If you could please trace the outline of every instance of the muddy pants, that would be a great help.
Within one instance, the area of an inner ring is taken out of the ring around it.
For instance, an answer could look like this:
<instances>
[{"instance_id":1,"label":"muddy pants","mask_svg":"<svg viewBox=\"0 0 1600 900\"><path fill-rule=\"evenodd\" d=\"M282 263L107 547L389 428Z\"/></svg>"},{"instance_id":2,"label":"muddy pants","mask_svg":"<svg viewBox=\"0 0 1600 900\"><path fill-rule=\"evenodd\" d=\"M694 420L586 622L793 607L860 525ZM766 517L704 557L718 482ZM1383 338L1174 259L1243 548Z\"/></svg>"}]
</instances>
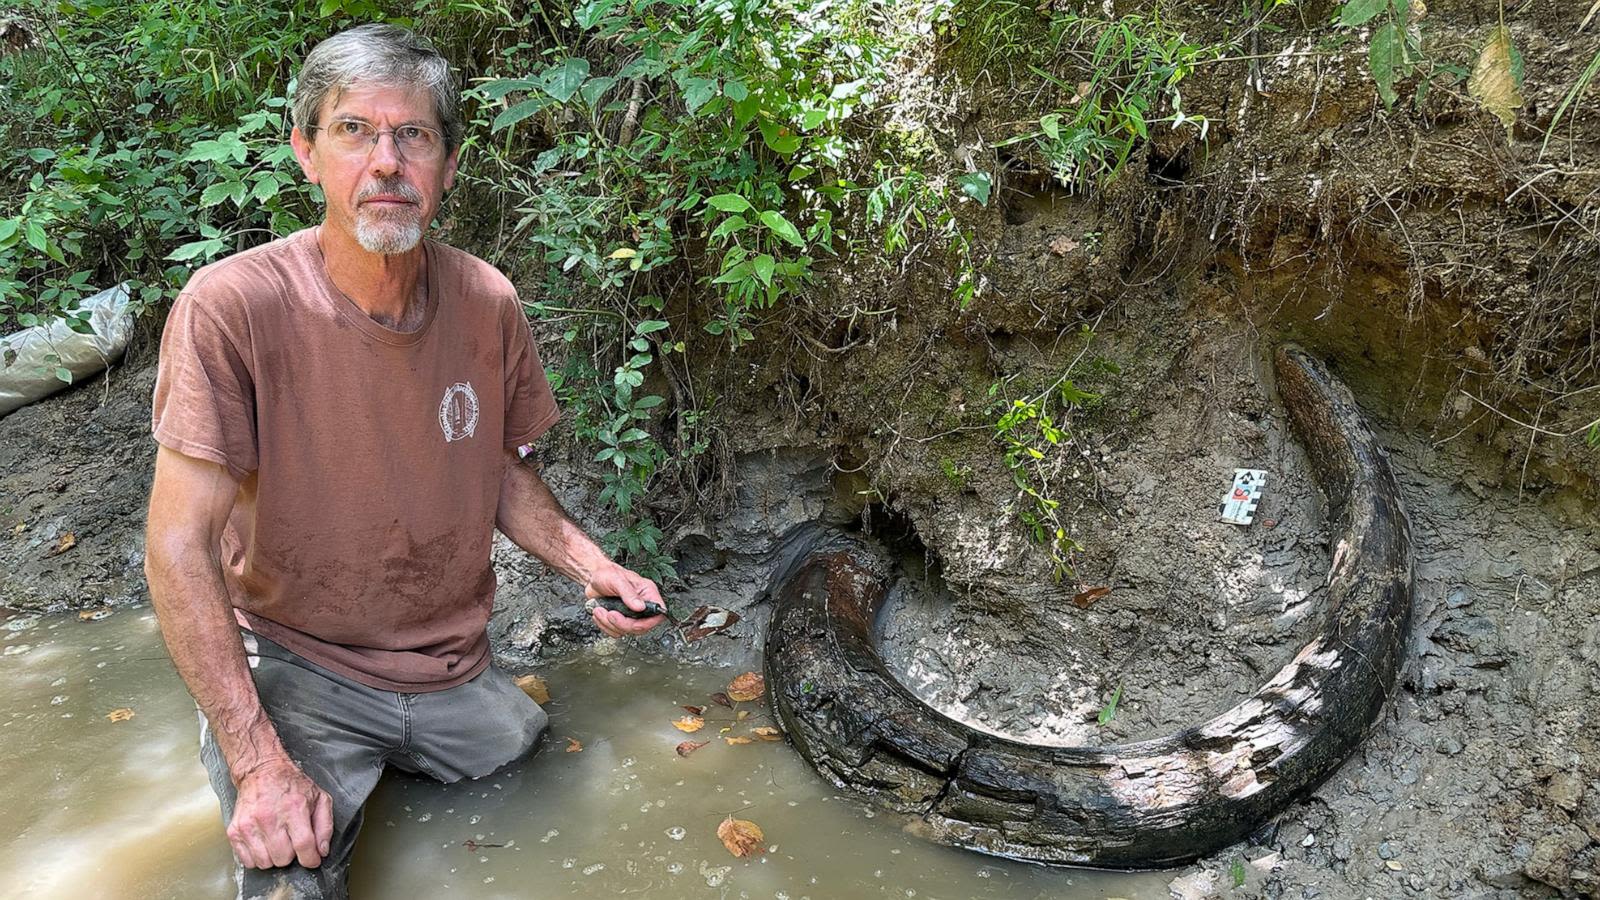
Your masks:
<instances>
[{"instance_id":1,"label":"muddy pants","mask_svg":"<svg viewBox=\"0 0 1600 900\"><path fill-rule=\"evenodd\" d=\"M346 898L349 862L362 819L364 804L387 764L445 782L483 776L529 752L547 727L547 714L503 673L492 665L471 681L448 690L426 693L397 693L371 688L311 663L263 637L244 632L246 654L259 697L289 756L332 798L334 825L329 852L317 869L307 869L294 863L277 869L237 869L240 899ZM201 757L221 804L224 824L231 821L236 795L226 764L203 715L201 719Z\"/></svg>"}]
</instances>

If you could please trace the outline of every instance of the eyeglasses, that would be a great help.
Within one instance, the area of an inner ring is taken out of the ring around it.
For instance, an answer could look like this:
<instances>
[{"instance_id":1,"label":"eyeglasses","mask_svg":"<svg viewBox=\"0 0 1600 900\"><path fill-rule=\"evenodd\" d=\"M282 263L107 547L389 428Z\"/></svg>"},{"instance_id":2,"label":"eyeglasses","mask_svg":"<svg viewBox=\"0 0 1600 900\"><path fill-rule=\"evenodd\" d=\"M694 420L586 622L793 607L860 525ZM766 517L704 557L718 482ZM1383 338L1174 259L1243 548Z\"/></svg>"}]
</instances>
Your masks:
<instances>
[{"instance_id":1,"label":"eyeglasses","mask_svg":"<svg viewBox=\"0 0 1600 900\"><path fill-rule=\"evenodd\" d=\"M444 136L440 131L426 126L407 124L394 129L380 129L368 122L354 119L338 119L325 126L310 126L307 131L323 131L337 151L349 155L366 154L376 145L383 134L392 134L398 151L407 158L418 161L433 161L443 154L445 145Z\"/></svg>"}]
</instances>

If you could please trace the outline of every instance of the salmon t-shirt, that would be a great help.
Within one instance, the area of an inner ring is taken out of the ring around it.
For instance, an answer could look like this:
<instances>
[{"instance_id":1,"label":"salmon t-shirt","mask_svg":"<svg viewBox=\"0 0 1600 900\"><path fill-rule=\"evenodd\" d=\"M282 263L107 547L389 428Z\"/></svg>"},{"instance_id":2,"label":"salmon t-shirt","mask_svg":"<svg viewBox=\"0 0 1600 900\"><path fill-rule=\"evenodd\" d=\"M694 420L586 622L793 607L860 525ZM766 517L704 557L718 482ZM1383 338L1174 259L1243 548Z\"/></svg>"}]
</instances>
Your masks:
<instances>
[{"instance_id":1,"label":"salmon t-shirt","mask_svg":"<svg viewBox=\"0 0 1600 900\"><path fill-rule=\"evenodd\" d=\"M324 667L379 689L407 692L442 690L471 680L490 662L486 630L497 582L489 559L501 484L516 447L535 441L560 415L515 290L499 271L470 254L425 241L428 305L424 323L413 332L395 332L367 316L329 278L313 228L307 229L209 265L197 272L175 302L162 338L152 417L154 438L168 449L225 466L240 486L220 543L224 580L237 615L247 627Z\"/></svg>"}]
</instances>

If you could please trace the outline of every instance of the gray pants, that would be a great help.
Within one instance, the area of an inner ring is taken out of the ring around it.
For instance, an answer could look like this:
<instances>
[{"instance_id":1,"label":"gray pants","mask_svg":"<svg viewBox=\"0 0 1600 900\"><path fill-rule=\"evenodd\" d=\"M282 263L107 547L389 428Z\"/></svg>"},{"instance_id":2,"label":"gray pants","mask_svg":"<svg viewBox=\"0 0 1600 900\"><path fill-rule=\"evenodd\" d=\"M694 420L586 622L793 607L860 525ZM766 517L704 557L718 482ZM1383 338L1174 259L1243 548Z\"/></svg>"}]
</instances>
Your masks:
<instances>
[{"instance_id":1,"label":"gray pants","mask_svg":"<svg viewBox=\"0 0 1600 900\"><path fill-rule=\"evenodd\" d=\"M321 667L254 633L244 632L245 649L259 697L288 754L312 781L331 795L334 821L330 850L318 868L310 870L293 863L276 869L237 869L240 899L346 898L348 869L365 802L387 763L446 783L483 776L531 751L549 722L546 713L502 672L492 665L471 681L448 690L426 693L398 693L374 689ZM224 824L232 820L236 795L229 771L206 720L201 716L201 758L221 803Z\"/></svg>"}]
</instances>

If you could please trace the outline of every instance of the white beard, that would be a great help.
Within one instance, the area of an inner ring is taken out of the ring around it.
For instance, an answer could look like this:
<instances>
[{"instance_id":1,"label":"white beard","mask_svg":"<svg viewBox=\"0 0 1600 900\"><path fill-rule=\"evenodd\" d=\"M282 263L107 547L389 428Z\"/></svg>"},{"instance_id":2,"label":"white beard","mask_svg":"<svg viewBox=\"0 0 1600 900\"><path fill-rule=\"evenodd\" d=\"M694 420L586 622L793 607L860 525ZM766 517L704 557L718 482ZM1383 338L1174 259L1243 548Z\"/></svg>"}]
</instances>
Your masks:
<instances>
[{"instance_id":1,"label":"white beard","mask_svg":"<svg viewBox=\"0 0 1600 900\"><path fill-rule=\"evenodd\" d=\"M364 211L357 216L355 234L358 242L367 252L390 255L405 253L415 247L420 241L422 234L421 224L416 217L402 213L390 216Z\"/></svg>"}]
</instances>

